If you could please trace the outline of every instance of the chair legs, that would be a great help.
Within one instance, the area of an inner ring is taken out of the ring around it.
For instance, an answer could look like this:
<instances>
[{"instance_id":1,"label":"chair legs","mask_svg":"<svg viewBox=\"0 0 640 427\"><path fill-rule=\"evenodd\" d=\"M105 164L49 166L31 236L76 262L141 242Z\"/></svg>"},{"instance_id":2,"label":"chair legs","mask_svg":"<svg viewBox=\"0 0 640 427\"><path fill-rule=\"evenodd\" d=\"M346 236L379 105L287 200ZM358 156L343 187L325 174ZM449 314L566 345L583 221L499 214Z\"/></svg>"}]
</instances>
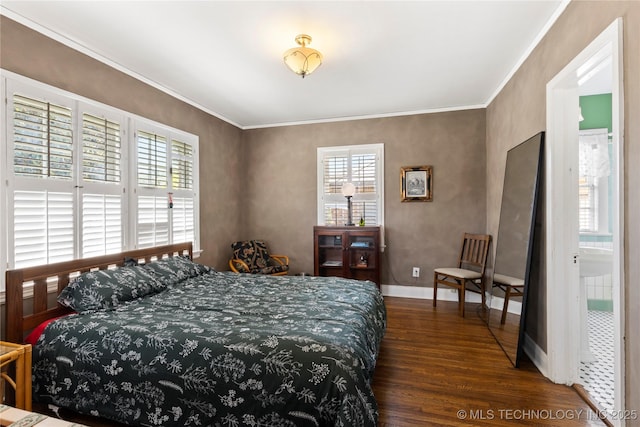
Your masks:
<instances>
[{"instance_id":1,"label":"chair legs","mask_svg":"<svg viewBox=\"0 0 640 427\"><path fill-rule=\"evenodd\" d=\"M458 301L460 314L463 318L465 315L465 298L466 300L465 292L466 284L464 280L458 281L459 285L460 283L459 292L459 303Z\"/></svg>"},{"instance_id":2,"label":"chair legs","mask_svg":"<svg viewBox=\"0 0 640 427\"><path fill-rule=\"evenodd\" d=\"M446 284L447 286L451 286L459 290L458 297L459 311L462 317L464 317L465 284L464 279L451 278L458 284L456 285L451 282L446 282L439 279L439 273L434 273L433 296L433 307L437 307L437 295L438 283Z\"/></svg>"},{"instance_id":3,"label":"chair legs","mask_svg":"<svg viewBox=\"0 0 640 427\"><path fill-rule=\"evenodd\" d=\"M438 277L438 273L434 273L434 283L433 288L434 286L433 295L433 307L436 307L437 301L437 291Z\"/></svg>"},{"instance_id":4,"label":"chair legs","mask_svg":"<svg viewBox=\"0 0 640 427\"><path fill-rule=\"evenodd\" d=\"M439 273L434 273L433 294L433 307L437 307L437 297L438 283L453 287L458 290L458 295L459 313L464 318L465 314L466 284L466 280L448 276L443 276L443 280L439 278ZM484 286L484 280L481 280L479 285L475 285L480 288L482 303L482 308L486 307L486 296ZM446 278L455 280L455 283L445 281Z\"/></svg>"},{"instance_id":5,"label":"chair legs","mask_svg":"<svg viewBox=\"0 0 640 427\"><path fill-rule=\"evenodd\" d=\"M506 315L507 317L509 299L511 294L511 286L506 285L503 307L501 318L501 324L505 324L506 320Z\"/></svg>"}]
</instances>

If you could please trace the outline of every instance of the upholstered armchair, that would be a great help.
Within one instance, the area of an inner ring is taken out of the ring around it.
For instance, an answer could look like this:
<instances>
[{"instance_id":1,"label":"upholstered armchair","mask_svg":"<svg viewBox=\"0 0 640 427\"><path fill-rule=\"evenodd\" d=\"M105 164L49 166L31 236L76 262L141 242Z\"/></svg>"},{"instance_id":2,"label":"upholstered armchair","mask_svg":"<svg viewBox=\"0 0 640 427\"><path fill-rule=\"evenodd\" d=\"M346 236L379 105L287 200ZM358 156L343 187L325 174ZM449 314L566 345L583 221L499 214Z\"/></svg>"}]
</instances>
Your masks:
<instances>
[{"instance_id":1,"label":"upholstered armchair","mask_svg":"<svg viewBox=\"0 0 640 427\"><path fill-rule=\"evenodd\" d=\"M232 271L238 273L264 274L271 275L287 275L289 268L289 258L285 255L278 255L270 254L264 241L259 240L237 241L230 246L232 246L233 255L229 262L229 266Z\"/></svg>"}]
</instances>

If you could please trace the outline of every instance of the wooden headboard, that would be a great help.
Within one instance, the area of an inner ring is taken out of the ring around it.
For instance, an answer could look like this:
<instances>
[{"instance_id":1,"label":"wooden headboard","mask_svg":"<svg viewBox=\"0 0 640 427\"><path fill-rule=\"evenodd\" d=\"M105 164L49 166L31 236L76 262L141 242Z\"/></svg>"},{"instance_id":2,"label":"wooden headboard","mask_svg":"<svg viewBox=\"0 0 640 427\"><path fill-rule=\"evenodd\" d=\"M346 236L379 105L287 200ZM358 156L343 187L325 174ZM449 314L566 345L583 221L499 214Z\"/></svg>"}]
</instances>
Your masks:
<instances>
[{"instance_id":1,"label":"wooden headboard","mask_svg":"<svg viewBox=\"0 0 640 427\"><path fill-rule=\"evenodd\" d=\"M49 298L48 283L57 282L57 296L69 282L71 278L81 273L89 271L112 268L123 265L126 259L134 259L145 263L168 256L183 255L187 254L192 258L192 242L182 243L134 250L108 255L62 262L58 263L6 271L6 341L22 344L25 334L46 320L72 312L71 310L58 304L50 308L48 302ZM33 296L32 313L24 315L24 289L33 289Z\"/></svg>"}]
</instances>

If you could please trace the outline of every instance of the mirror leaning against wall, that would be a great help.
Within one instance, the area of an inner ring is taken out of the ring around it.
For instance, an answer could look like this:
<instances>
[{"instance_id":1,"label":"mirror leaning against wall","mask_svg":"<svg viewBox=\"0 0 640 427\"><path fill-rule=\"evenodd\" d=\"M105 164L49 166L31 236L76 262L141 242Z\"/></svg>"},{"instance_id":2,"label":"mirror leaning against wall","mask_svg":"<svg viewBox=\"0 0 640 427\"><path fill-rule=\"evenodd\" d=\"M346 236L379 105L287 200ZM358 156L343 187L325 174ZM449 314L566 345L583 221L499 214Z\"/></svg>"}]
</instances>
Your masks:
<instances>
[{"instance_id":1,"label":"mirror leaning against wall","mask_svg":"<svg viewBox=\"0 0 640 427\"><path fill-rule=\"evenodd\" d=\"M531 270L537 200L544 146L544 132L541 132L508 151L506 163L502 201L496 245L496 251L489 307L488 324L490 330L514 366L518 367L523 351L527 299Z\"/></svg>"}]
</instances>

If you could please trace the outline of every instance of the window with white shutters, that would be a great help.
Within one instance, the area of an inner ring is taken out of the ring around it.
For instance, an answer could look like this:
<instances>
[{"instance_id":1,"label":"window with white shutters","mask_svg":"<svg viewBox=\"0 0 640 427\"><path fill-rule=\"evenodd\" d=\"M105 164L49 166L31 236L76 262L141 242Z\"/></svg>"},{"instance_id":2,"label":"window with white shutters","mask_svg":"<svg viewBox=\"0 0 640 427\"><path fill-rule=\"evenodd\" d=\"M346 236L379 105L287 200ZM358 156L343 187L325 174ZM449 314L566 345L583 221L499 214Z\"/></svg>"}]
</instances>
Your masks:
<instances>
[{"instance_id":1,"label":"window with white shutters","mask_svg":"<svg viewBox=\"0 0 640 427\"><path fill-rule=\"evenodd\" d=\"M124 247L124 238L123 215L125 203L122 181L122 128L125 120L118 115L113 118L108 118L105 114L84 112L82 116L82 124L81 128L82 136L82 181L79 186L81 206L81 257L97 256L120 252Z\"/></svg>"},{"instance_id":2,"label":"window with white shutters","mask_svg":"<svg viewBox=\"0 0 640 427\"><path fill-rule=\"evenodd\" d=\"M10 253L10 265L17 268L73 259L75 253L74 224L73 163L73 134L72 109L61 102L53 102L15 93L11 98L12 119L9 125L13 139L9 147L10 156L9 162L14 166L9 168L10 188L9 204L11 223L9 240L13 243Z\"/></svg>"},{"instance_id":3,"label":"window with white shutters","mask_svg":"<svg viewBox=\"0 0 640 427\"><path fill-rule=\"evenodd\" d=\"M366 225L383 225L384 200L383 189L383 144L373 144L369 145L328 147L318 148L318 225L345 225L348 220L347 200L342 194L342 186L349 182L354 184L356 191L352 199L352 219L355 224L362 218Z\"/></svg>"},{"instance_id":4,"label":"window with white shutters","mask_svg":"<svg viewBox=\"0 0 640 427\"><path fill-rule=\"evenodd\" d=\"M7 181L0 189L0 219L8 226L0 229L0 240L8 243L0 249L0 274L8 268L18 268L119 252L123 250L186 241L194 241L194 251L199 251L198 150L198 137L83 98L3 70L0 85L5 101L2 105L2 146L6 150L0 150L0 175Z\"/></svg>"},{"instance_id":5,"label":"window with white shutters","mask_svg":"<svg viewBox=\"0 0 640 427\"><path fill-rule=\"evenodd\" d=\"M192 145L173 138L172 143L172 159L171 166L172 187L173 191L172 198L172 234L174 242L179 242L190 241L194 239L195 231L195 208L193 191L194 187L194 149Z\"/></svg>"},{"instance_id":6,"label":"window with white shutters","mask_svg":"<svg viewBox=\"0 0 640 427\"><path fill-rule=\"evenodd\" d=\"M137 247L144 247L195 240L197 215L197 201L194 183L195 147L194 142L186 142L179 138L172 137L170 132L160 129L155 129L141 122L137 134L137 210L138 214L137 225Z\"/></svg>"}]
</instances>

